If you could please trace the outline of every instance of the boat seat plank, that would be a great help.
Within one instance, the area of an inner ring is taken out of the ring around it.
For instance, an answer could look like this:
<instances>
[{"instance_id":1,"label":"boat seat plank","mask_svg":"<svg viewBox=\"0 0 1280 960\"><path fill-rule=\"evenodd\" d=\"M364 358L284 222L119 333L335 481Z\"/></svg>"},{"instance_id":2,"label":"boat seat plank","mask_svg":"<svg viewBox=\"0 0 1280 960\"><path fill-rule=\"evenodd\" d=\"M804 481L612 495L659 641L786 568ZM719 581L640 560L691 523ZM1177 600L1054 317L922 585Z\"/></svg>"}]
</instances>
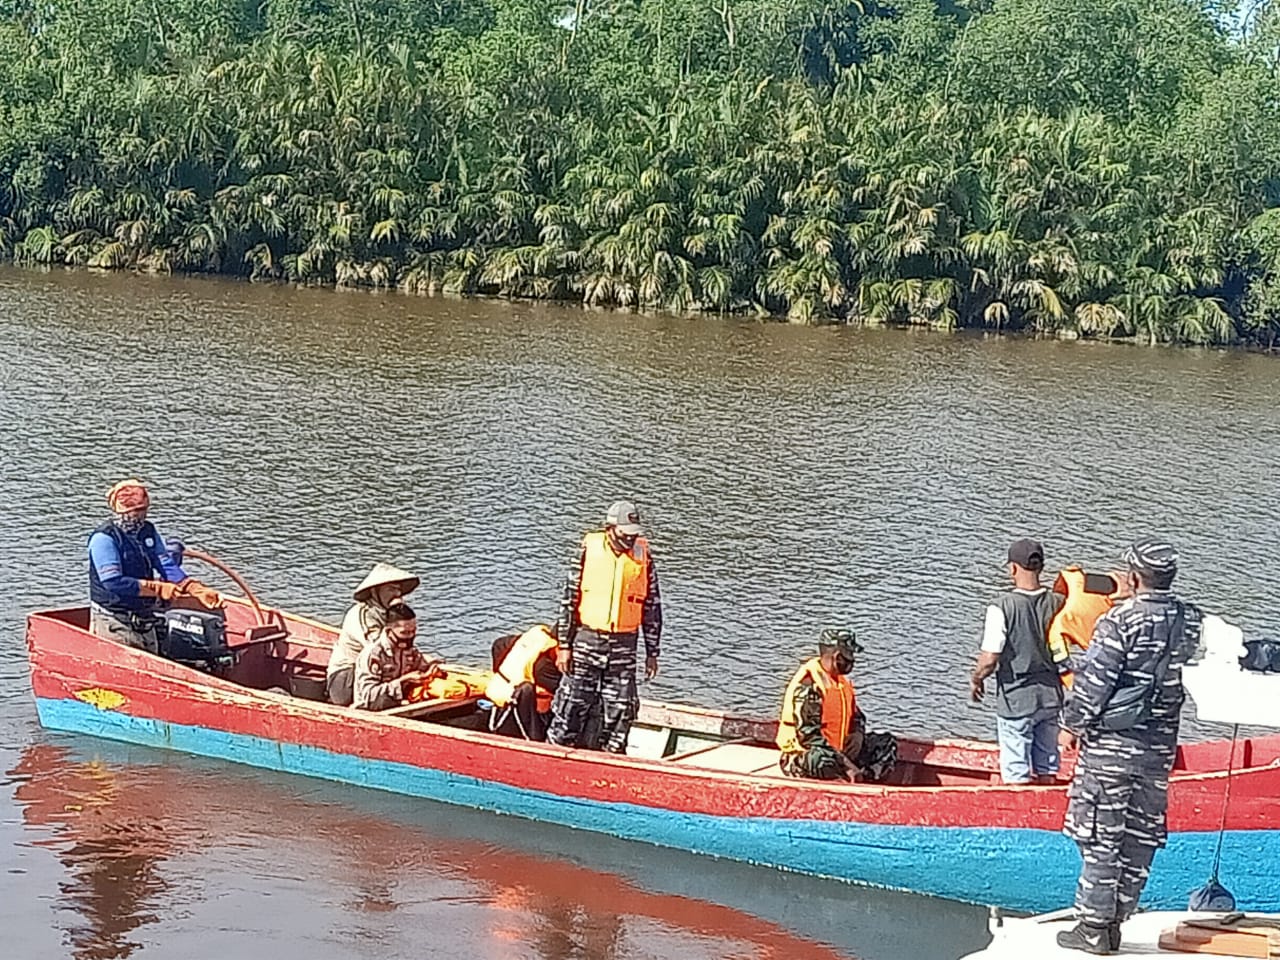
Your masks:
<instances>
[{"instance_id":1,"label":"boat seat plank","mask_svg":"<svg viewBox=\"0 0 1280 960\"><path fill-rule=\"evenodd\" d=\"M630 730L626 750L626 756L650 759L661 759L673 748L674 732L668 727L655 728L641 725L633 725Z\"/></svg>"},{"instance_id":2,"label":"boat seat plank","mask_svg":"<svg viewBox=\"0 0 1280 960\"><path fill-rule=\"evenodd\" d=\"M441 712L453 708L474 707L482 697L477 695L464 698L440 698L405 704L377 712L382 716L392 716L404 718L418 718Z\"/></svg>"},{"instance_id":3,"label":"boat seat plank","mask_svg":"<svg viewBox=\"0 0 1280 960\"><path fill-rule=\"evenodd\" d=\"M766 775L771 771L778 771L778 751L771 748L740 743L726 743L682 757L670 758L670 762L681 765L742 774Z\"/></svg>"},{"instance_id":4,"label":"boat seat plank","mask_svg":"<svg viewBox=\"0 0 1280 960\"><path fill-rule=\"evenodd\" d=\"M679 762L684 761L691 757L706 753L724 746L732 744L750 744L756 742L750 738L740 738L735 740L710 742L681 752L669 755L665 759L672 762Z\"/></svg>"},{"instance_id":5,"label":"boat seat plank","mask_svg":"<svg viewBox=\"0 0 1280 960\"><path fill-rule=\"evenodd\" d=\"M693 733L677 728L673 733L671 749L668 751L668 755L678 755L691 752L705 747L722 745L726 740L722 737Z\"/></svg>"}]
</instances>

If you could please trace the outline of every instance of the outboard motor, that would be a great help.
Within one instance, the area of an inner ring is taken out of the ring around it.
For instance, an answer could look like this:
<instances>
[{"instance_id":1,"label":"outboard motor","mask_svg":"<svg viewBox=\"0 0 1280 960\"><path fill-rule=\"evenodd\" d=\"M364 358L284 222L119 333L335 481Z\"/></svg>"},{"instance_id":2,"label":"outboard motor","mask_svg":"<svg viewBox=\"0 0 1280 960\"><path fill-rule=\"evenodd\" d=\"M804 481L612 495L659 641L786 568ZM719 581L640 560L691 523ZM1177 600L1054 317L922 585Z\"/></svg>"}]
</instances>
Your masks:
<instances>
[{"instance_id":1,"label":"outboard motor","mask_svg":"<svg viewBox=\"0 0 1280 960\"><path fill-rule=\"evenodd\" d=\"M233 665L234 659L227 645L225 611L219 610L170 609L164 613L163 618L167 629L162 632L160 651L166 658L212 673L221 674Z\"/></svg>"}]
</instances>

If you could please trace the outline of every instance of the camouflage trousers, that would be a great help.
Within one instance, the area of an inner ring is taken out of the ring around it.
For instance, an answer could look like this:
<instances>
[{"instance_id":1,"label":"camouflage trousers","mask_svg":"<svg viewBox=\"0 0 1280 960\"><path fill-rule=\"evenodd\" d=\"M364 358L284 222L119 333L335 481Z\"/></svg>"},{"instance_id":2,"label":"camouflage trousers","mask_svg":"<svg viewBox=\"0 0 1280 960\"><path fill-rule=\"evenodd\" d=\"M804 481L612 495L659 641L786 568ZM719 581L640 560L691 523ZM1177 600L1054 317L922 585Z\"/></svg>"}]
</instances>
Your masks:
<instances>
[{"instance_id":1,"label":"camouflage trousers","mask_svg":"<svg viewBox=\"0 0 1280 960\"><path fill-rule=\"evenodd\" d=\"M805 751L782 753L778 763L784 775L792 777L821 780L833 780L844 779L846 769L834 748L824 742ZM897 741L892 735L884 733L872 733L856 740L846 754L861 769L860 782L874 782L882 780L892 771L897 759Z\"/></svg>"},{"instance_id":2,"label":"camouflage trousers","mask_svg":"<svg viewBox=\"0 0 1280 960\"><path fill-rule=\"evenodd\" d=\"M553 719L547 734L548 742L569 746L597 747L597 743L583 742L590 715L598 711L600 719L598 748L613 753L624 753L630 727L638 711L638 698L636 682L637 634L604 634L580 627L573 642L571 668L561 681L552 704Z\"/></svg>"},{"instance_id":3,"label":"camouflage trousers","mask_svg":"<svg viewBox=\"0 0 1280 960\"><path fill-rule=\"evenodd\" d=\"M1084 861L1076 892L1075 904L1079 920L1099 926L1124 922L1135 912L1157 848L1165 846L1168 774L1123 770L1099 772L1082 759L1076 770L1069 792L1069 804L1063 832L1077 843Z\"/></svg>"},{"instance_id":4,"label":"camouflage trousers","mask_svg":"<svg viewBox=\"0 0 1280 960\"><path fill-rule=\"evenodd\" d=\"M91 606L90 615L90 632L97 637L110 640L155 654L159 652L158 621L152 618L136 618L130 622L126 622L95 606Z\"/></svg>"}]
</instances>

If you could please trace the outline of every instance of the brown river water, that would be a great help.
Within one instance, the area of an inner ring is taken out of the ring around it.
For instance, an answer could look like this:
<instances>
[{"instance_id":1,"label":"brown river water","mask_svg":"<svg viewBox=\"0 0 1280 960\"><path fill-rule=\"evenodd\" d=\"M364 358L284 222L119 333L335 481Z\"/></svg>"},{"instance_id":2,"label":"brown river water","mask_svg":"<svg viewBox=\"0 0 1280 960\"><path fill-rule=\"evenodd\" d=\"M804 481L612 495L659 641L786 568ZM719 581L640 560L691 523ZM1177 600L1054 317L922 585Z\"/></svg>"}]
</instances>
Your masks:
<instances>
[{"instance_id":1,"label":"brown river water","mask_svg":"<svg viewBox=\"0 0 1280 960\"><path fill-rule=\"evenodd\" d=\"M1006 543L1028 533L1044 539L1051 564L1111 565L1127 540L1149 531L1172 537L1183 552L1182 592L1258 635L1274 635L1280 362L1256 355L599 313L537 305L421 299L192 280L1 270L0 290L0 489L7 533L0 573L0 954L24 958L400 958L440 952L473 958L954 958L986 942L983 910L798 877L405 798L38 729L27 683L22 618L35 608L84 602L86 533L104 518L103 494L114 479L137 474L151 484L157 526L234 564L268 603L336 621L353 586L374 561L386 558L419 572L420 646L453 659L483 662L495 635L554 617L560 582L577 540L620 495L640 503L659 565L667 621L661 675L641 695L767 713L823 625L852 625L867 649L853 675L874 728L990 738L994 717L965 698L984 603L1001 587ZM1221 730L1189 721L1186 737L1221 736Z\"/></svg>"}]
</instances>

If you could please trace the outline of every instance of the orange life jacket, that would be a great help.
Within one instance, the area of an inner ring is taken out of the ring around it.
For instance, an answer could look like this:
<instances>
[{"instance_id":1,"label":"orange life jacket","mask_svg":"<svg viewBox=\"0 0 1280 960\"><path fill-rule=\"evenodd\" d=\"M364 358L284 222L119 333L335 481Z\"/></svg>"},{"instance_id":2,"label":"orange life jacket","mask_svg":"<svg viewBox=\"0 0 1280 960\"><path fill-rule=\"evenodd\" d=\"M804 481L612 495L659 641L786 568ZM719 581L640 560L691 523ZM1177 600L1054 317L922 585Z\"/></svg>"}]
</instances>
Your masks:
<instances>
[{"instance_id":1,"label":"orange life jacket","mask_svg":"<svg viewBox=\"0 0 1280 960\"><path fill-rule=\"evenodd\" d=\"M474 675L445 674L434 677L425 683L411 688L406 698L407 702L419 702L427 700L448 699L464 699L482 695L484 686Z\"/></svg>"},{"instance_id":2,"label":"orange life jacket","mask_svg":"<svg viewBox=\"0 0 1280 960\"><path fill-rule=\"evenodd\" d=\"M1111 575L1086 574L1079 566L1068 566L1059 573L1053 586L1054 591L1064 596L1064 603L1048 627L1048 642L1054 661L1060 663L1067 660L1072 645L1081 650L1088 649L1097 619L1113 606L1120 588Z\"/></svg>"},{"instance_id":3,"label":"orange life jacket","mask_svg":"<svg viewBox=\"0 0 1280 960\"><path fill-rule=\"evenodd\" d=\"M498 707L504 707L509 703L515 687L523 683L533 683L535 687L538 712L545 713L550 710L552 695L550 691L536 684L534 676L534 664L541 655L557 648L557 640L550 628L540 624L528 630L517 639L486 686L484 696Z\"/></svg>"},{"instance_id":4,"label":"orange life jacket","mask_svg":"<svg viewBox=\"0 0 1280 960\"><path fill-rule=\"evenodd\" d=\"M856 695L853 685L846 675L832 676L823 668L819 657L814 657L801 665L788 685L784 696L776 743L783 752L797 752L801 750L797 738L798 718L795 713L794 700L797 690L807 676L823 696L822 735L836 750L842 750L848 736L856 709Z\"/></svg>"},{"instance_id":5,"label":"orange life jacket","mask_svg":"<svg viewBox=\"0 0 1280 960\"><path fill-rule=\"evenodd\" d=\"M648 594L648 579L650 559L646 539L637 538L631 550L621 555L616 554L609 544L606 532L589 533L583 540L584 553L577 615L579 623L588 628L610 633L630 633L640 630L643 606Z\"/></svg>"},{"instance_id":6,"label":"orange life jacket","mask_svg":"<svg viewBox=\"0 0 1280 960\"><path fill-rule=\"evenodd\" d=\"M1090 644L1096 622L1117 601L1120 587L1112 575L1087 574L1080 566L1068 566L1060 571L1053 586L1054 591L1064 596L1064 603L1048 626L1047 641L1053 661L1060 665L1068 662L1072 649L1085 650ZM1073 679L1070 671L1063 671L1063 682L1070 688Z\"/></svg>"}]
</instances>

